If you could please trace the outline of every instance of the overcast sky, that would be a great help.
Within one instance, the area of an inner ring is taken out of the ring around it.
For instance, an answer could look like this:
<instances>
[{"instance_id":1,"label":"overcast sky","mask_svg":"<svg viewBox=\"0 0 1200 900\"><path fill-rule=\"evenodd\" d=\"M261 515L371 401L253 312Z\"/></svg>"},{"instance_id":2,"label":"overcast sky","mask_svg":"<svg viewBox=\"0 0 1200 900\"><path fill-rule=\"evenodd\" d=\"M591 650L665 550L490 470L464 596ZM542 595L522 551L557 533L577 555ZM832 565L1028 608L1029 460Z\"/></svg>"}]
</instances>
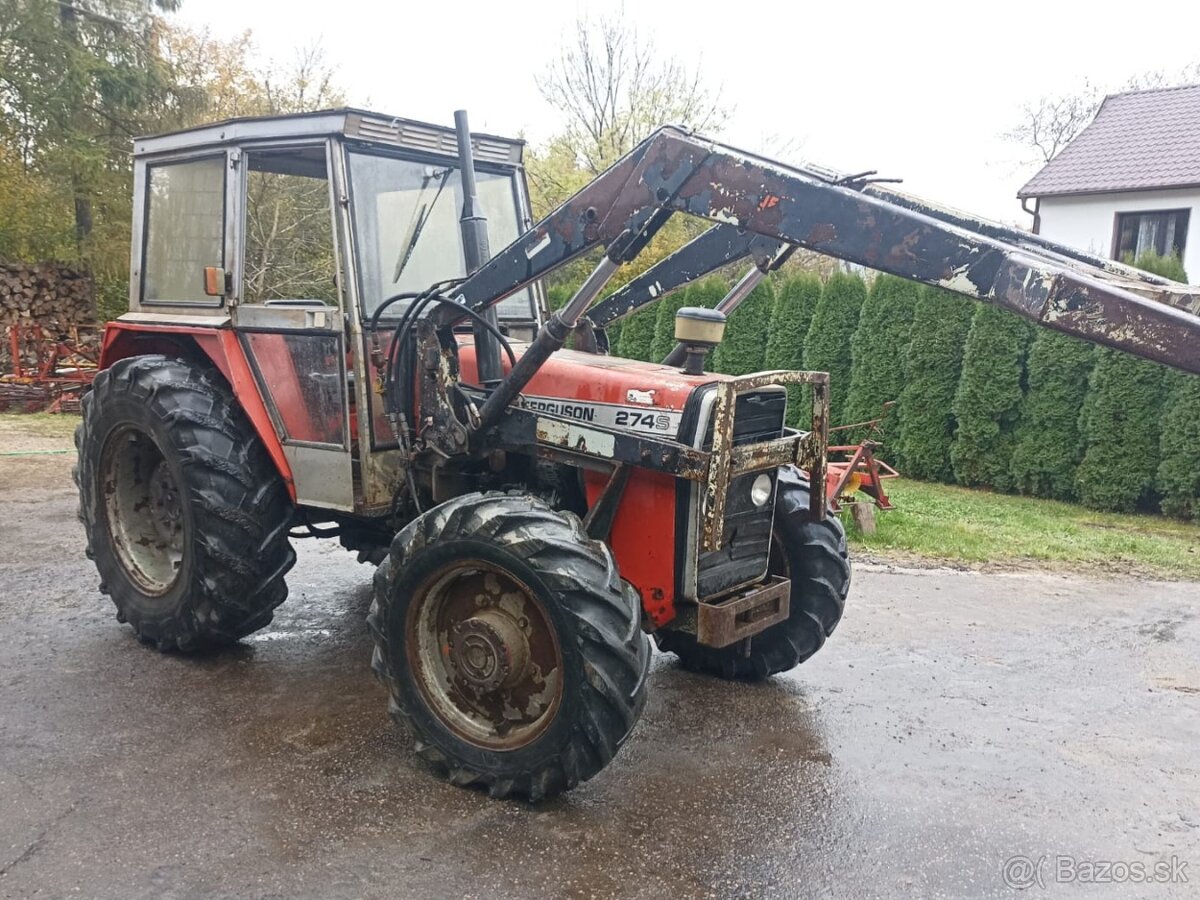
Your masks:
<instances>
[{"instance_id":1,"label":"overcast sky","mask_svg":"<svg viewBox=\"0 0 1200 900\"><path fill-rule=\"evenodd\" d=\"M623 14L658 51L702 70L735 112L722 137L751 150L791 141L796 161L806 159L845 171L878 169L881 175L901 177L908 192L1008 222L1028 224L1014 193L1038 169L1027 154L1001 139L1026 102L1091 83L1118 87L1132 75L1150 70L1176 71L1199 59L1200 3L1164 1L1151 4L1006 0L999 2L852 2L813 4L798 0L655 2L626 2ZM620 7L562 0L432 2L353 0L317 3L277 0L186 0L177 20L225 38L250 28L263 56L286 62L298 47L318 40L353 105L450 125L454 108L468 108L473 128L538 141L553 133L559 121L535 90L534 77L557 53L557 44L589 6L608 11Z\"/></svg>"}]
</instances>

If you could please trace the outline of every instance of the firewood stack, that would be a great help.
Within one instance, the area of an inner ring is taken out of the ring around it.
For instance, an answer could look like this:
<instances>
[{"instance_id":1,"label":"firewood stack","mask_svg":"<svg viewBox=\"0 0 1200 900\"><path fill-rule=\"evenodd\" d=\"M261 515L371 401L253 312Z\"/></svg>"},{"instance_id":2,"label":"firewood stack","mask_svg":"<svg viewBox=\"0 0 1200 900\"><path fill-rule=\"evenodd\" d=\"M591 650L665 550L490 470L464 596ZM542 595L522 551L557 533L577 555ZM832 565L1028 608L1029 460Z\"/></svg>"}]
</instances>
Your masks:
<instances>
[{"instance_id":1,"label":"firewood stack","mask_svg":"<svg viewBox=\"0 0 1200 900\"><path fill-rule=\"evenodd\" d=\"M15 324L26 326L38 324L52 332L59 326L75 324L93 324L96 320L94 285L90 275L59 263L44 262L35 264L0 263L0 370L0 374L10 371L9 326Z\"/></svg>"}]
</instances>

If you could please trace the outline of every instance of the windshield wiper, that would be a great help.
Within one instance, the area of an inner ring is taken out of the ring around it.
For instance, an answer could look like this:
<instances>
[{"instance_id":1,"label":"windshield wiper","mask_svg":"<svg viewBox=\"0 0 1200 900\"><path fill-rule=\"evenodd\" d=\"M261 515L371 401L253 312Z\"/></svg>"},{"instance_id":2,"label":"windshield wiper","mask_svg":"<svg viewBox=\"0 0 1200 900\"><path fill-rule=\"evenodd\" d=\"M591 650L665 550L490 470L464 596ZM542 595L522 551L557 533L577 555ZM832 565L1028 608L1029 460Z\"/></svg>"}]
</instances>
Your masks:
<instances>
[{"instance_id":1,"label":"windshield wiper","mask_svg":"<svg viewBox=\"0 0 1200 900\"><path fill-rule=\"evenodd\" d=\"M397 283L410 259L424 227L453 170L452 168L447 168L439 172L432 172L424 178L417 198L418 202L414 209L414 214L409 226L409 231L394 270L393 284ZM420 199L424 194L431 180L440 175L440 181L435 195L428 204L420 204Z\"/></svg>"}]
</instances>

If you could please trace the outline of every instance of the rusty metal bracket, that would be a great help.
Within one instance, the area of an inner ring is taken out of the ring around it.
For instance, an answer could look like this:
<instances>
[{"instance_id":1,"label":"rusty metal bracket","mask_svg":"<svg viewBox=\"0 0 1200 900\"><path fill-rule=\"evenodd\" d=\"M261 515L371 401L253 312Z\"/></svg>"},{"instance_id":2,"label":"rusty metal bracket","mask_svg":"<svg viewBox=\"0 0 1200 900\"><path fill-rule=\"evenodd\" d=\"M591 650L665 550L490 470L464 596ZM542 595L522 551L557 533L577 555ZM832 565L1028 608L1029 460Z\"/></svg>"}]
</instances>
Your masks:
<instances>
[{"instance_id":1,"label":"rusty metal bracket","mask_svg":"<svg viewBox=\"0 0 1200 900\"><path fill-rule=\"evenodd\" d=\"M739 591L715 602L700 602L697 607L696 636L698 643L717 648L724 647L750 637L788 618L790 607L791 580L773 575L763 584Z\"/></svg>"},{"instance_id":2,"label":"rusty metal bracket","mask_svg":"<svg viewBox=\"0 0 1200 900\"><path fill-rule=\"evenodd\" d=\"M718 383L714 409L711 459L700 495L701 551L708 552L718 550L723 544L724 512L729 483L736 475L793 464L809 471L811 484L810 515L819 522L826 514L825 475L829 399L828 394L829 374L820 372L771 371ZM761 443L733 446L736 398L740 394L770 386L783 385L806 384L812 386L813 400L812 429L807 434L795 435Z\"/></svg>"}]
</instances>

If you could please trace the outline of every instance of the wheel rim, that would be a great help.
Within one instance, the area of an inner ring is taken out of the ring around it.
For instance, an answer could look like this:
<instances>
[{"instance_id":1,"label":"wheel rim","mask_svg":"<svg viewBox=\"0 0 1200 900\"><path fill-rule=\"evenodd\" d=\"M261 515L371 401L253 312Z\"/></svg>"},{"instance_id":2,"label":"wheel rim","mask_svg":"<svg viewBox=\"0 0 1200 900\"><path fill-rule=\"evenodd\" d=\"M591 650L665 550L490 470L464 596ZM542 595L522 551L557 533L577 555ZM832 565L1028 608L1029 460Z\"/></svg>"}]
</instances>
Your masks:
<instances>
[{"instance_id":1,"label":"wheel rim","mask_svg":"<svg viewBox=\"0 0 1200 900\"><path fill-rule=\"evenodd\" d=\"M184 530L182 501L178 484L160 449L150 435L136 427L127 425L111 432L102 450L100 472L104 495L105 522L111 546L122 569L141 591L151 596L162 596L175 584L182 566L184 551Z\"/></svg>"},{"instance_id":2,"label":"wheel rim","mask_svg":"<svg viewBox=\"0 0 1200 900\"><path fill-rule=\"evenodd\" d=\"M446 727L471 744L491 750L514 750L530 744L546 730L555 717L562 695L562 659L557 634L543 606L527 585L506 570L481 560L456 561L435 571L417 587L407 615L405 641L408 662L425 703Z\"/></svg>"}]
</instances>

